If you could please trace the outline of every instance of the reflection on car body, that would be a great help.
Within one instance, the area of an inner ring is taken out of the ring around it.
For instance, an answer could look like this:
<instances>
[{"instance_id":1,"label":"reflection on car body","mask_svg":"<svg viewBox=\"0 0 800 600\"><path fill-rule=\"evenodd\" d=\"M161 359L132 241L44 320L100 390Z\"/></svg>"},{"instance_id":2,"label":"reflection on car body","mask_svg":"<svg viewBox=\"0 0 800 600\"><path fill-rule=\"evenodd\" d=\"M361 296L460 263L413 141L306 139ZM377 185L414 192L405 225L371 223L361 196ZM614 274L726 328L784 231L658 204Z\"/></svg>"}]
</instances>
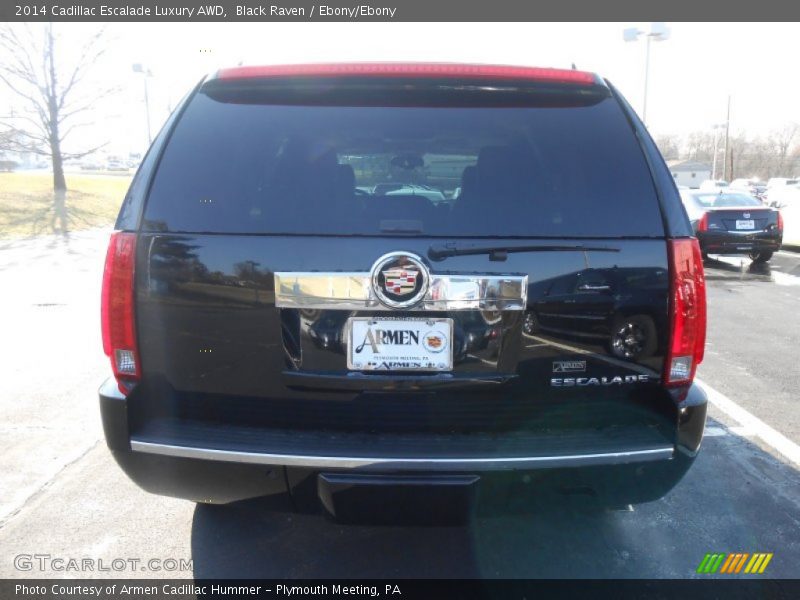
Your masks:
<instances>
[{"instance_id":1,"label":"reflection on car body","mask_svg":"<svg viewBox=\"0 0 800 600\"><path fill-rule=\"evenodd\" d=\"M659 310L661 292L667 281L667 272L663 269L625 268L614 267L610 268L587 268L577 272L529 285L529 311L524 321L525 332L531 334L541 332L566 339L601 339L613 356L623 359L642 360L652 356L660 344L657 332L663 324L664 316Z\"/></svg>"}]
</instances>

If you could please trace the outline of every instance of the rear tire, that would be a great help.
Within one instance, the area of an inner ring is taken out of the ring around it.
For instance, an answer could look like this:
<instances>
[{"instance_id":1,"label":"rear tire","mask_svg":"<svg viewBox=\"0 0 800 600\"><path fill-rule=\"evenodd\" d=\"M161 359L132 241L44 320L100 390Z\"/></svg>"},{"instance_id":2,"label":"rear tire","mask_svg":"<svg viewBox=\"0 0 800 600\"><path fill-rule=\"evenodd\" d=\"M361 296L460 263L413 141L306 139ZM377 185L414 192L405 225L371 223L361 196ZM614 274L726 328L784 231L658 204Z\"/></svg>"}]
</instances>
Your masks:
<instances>
[{"instance_id":1,"label":"rear tire","mask_svg":"<svg viewBox=\"0 0 800 600\"><path fill-rule=\"evenodd\" d=\"M528 335L536 335L539 329L538 322L536 315L532 312L525 312L523 319L523 332Z\"/></svg>"},{"instance_id":2,"label":"rear tire","mask_svg":"<svg viewBox=\"0 0 800 600\"><path fill-rule=\"evenodd\" d=\"M612 330L609 345L612 355L623 360L636 360L651 356L657 350L657 332L653 319L646 315L632 315L627 317L621 317L616 320Z\"/></svg>"},{"instance_id":3,"label":"rear tire","mask_svg":"<svg viewBox=\"0 0 800 600\"><path fill-rule=\"evenodd\" d=\"M766 263L773 257L774 251L764 251L750 252L749 256L753 262L758 263Z\"/></svg>"}]
</instances>

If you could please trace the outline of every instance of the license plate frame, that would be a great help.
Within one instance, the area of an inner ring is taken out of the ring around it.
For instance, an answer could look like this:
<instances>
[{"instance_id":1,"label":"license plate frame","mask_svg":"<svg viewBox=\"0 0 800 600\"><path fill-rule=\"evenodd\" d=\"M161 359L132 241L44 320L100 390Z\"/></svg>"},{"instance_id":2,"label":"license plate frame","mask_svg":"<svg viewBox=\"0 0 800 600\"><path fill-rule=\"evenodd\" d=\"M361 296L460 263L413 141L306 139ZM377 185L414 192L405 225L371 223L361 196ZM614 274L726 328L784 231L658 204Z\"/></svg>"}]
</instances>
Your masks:
<instances>
[{"instance_id":1,"label":"license plate frame","mask_svg":"<svg viewBox=\"0 0 800 600\"><path fill-rule=\"evenodd\" d=\"M755 221L752 219L737 219L735 224L737 230L755 230Z\"/></svg>"},{"instance_id":2,"label":"license plate frame","mask_svg":"<svg viewBox=\"0 0 800 600\"><path fill-rule=\"evenodd\" d=\"M453 370L453 341L454 319L446 317L394 317L373 316L369 317L350 317L347 321L345 333L347 365L349 371L378 372L402 371L411 373L418 372L449 372ZM389 343L384 345L383 340L388 338L378 331L395 331L388 336ZM436 338L441 338L438 343L445 341L441 350L435 350ZM387 351L381 354L380 350L388 347ZM371 339L367 334L371 327ZM358 358L354 358L354 354L362 354ZM411 333L416 333L416 340ZM376 358L376 354L384 355ZM391 348L397 346L396 351Z\"/></svg>"}]
</instances>

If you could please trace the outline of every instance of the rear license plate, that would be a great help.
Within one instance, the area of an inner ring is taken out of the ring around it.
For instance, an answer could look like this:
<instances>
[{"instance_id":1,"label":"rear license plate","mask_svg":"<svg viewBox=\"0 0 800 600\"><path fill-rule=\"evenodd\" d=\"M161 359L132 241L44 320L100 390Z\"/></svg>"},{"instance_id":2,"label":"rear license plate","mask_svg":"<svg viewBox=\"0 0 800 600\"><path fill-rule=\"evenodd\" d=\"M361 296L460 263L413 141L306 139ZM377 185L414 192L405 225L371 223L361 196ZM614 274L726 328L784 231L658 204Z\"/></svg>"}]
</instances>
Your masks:
<instances>
[{"instance_id":1,"label":"rear license plate","mask_svg":"<svg viewBox=\"0 0 800 600\"><path fill-rule=\"evenodd\" d=\"M744 230L750 229L751 230L755 228L754 220L736 220L736 229L739 230L741 229Z\"/></svg>"},{"instance_id":2,"label":"rear license plate","mask_svg":"<svg viewBox=\"0 0 800 600\"><path fill-rule=\"evenodd\" d=\"M452 370L453 364L452 342L453 338L453 320L448 318L395 318L373 317L353 317L348 320L347 349L347 365L349 370L370 371L398 371L402 370L415 371L445 371Z\"/></svg>"}]
</instances>

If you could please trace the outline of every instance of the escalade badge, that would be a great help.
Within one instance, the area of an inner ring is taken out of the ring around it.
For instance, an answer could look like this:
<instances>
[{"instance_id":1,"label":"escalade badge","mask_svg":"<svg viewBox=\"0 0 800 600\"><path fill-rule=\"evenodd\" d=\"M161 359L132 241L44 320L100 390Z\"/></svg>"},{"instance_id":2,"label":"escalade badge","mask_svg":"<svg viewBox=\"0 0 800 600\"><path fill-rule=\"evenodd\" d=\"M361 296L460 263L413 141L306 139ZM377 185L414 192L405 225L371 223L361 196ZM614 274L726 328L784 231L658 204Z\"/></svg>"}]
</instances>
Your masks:
<instances>
[{"instance_id":1,"label":"escalade badge","mask_svg":"<svg viewBox=\"0 0 800 600\"><path fill-rule=\"evenodd\" d=\"M399 252L393 252L380 257L373 266L371 272L372 285L375 295L380 302L391 308L408 308L418 303L424 297L428 290L429 280L429 273L421 258L411 253Z\"/></svg>"}]
</instances>

